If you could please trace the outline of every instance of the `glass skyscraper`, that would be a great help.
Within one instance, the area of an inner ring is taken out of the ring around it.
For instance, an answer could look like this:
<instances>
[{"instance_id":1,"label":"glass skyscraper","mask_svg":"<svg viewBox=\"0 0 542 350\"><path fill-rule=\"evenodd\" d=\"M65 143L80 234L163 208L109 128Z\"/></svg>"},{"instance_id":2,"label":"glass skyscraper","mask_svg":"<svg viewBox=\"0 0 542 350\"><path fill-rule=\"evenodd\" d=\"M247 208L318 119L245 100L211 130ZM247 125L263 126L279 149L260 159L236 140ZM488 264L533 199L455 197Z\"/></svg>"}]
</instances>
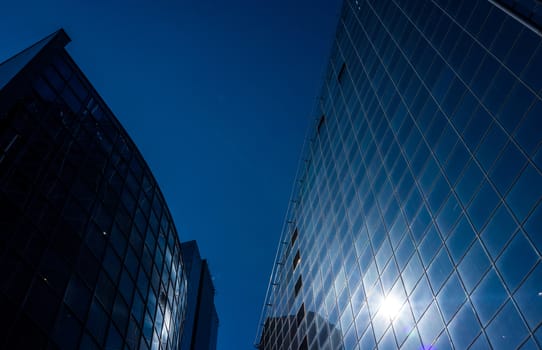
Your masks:
<instances>
[{"instance_id":1,"label":"glass skyscraper","mask_svg":"<svg viewBox=\"0 0 542 350\"><path fill-rule=\"evenodd\" d=\"M214 302L215 290L212 278L207 260L201 258L196 241L190 241L182 243L181 248L183 255L188 284L187 293L187 305L186 316L184 321L183 334L179 350L216 350L219 321Z\"/></svg>"},{"instance_id":2,"label":"glass skyscraper","mask_svg":"<svg viewBox=\"0 0 542 350\"><path fill-rule=\"evenodd\" d=\"M181 245L168 208L153 176L138 150L125 131L63 47L71 40L61 29L0 65L0 277L0 349L179 349L186 306L187 281L181 253Z\"/></svg>"},{"instance_id":3,"label":"glass skyscraper","mask_svg":"<svg viewBox=\"0 0 542 350\"><path fill-rule=\"evenodd\" d=\"M280 242L257 338L257 348L267 350L290 349L540 349L542 345L542 39L540 29L542 5L539 1L435 0L345 0L317 110L311 138L307 142Z\"/></svg>"}]
</instances>

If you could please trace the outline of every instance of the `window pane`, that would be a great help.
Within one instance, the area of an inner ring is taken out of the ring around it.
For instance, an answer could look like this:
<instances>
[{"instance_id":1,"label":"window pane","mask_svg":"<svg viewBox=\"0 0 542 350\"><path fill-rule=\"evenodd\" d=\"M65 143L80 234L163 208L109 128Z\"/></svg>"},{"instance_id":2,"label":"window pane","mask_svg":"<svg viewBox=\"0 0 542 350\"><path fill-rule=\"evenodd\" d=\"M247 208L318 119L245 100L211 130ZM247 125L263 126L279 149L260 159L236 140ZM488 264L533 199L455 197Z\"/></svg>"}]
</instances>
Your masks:
<instances>
[{"instance_id":1,"label":"window pane","mask_svg":"<svg viewBox=\"0 0 542 350\"><path fill-rule=\"evenodd\" d=\"M539 258L537 254L533 249L521 231L520 231L514 238L496 263L507 285L512 292L519 284Z\"/></svg>"},{"instance_id":2,"label":"window pane","mask_svg":"<svg viewBox=\"0 0 542 350\"><path fill-rule=\"evenodd\" d=\"M484 278L472 294L471 299L483 325L485 325L494 315L507 298L507 293L497 275L493 269L491 269Z\"/></svg>"},{"instance_id":3,"label":"window pane","mask_svg":"<svg viewBox=\"0 0 542 350\"><path fill-rule=\"evenodd\" d=\"M500 349L504 350L516 348L527 335L527 330L524 325L523 322L511 302L508 302L505 307L501 310L497 316L490 324L487 329L487 333L493 348L498 350Z\"/></svg>"},{"instance_id":4,"label":"window pane","mask_svg":"<svg viewBox=\"0 0 542 350\"><path fill-rule=\"evenodd\" d=\"M542 288L540 285L540 281L542 281L542 265L539 264L534 271L530 274L528 278L515 294L514 297L518 304L529 325L534 328L540 323L542 312Z\"/></svg>"},{"instance_id":5,"label":"window pane","mask_svg":"<svg viewBox=\"0 0 542 350\"><path fill-rule=\"evenodd\" d=\"M469 345L474 340L478 333L480 333L481 328L469 303L466 303L454 318L450 324L448 328L453 342L456 348L461 349L467 349Z\"/></svg>"}]
</instances>

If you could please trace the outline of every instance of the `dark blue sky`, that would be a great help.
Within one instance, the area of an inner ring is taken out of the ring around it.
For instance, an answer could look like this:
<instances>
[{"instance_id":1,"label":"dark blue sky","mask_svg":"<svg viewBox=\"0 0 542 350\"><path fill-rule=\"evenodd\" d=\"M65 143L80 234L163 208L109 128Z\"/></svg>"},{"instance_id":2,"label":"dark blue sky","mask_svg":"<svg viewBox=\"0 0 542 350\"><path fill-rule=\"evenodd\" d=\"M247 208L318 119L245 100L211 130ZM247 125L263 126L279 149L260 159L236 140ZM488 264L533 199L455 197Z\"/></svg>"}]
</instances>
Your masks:
<instances>
[{"instance_id":1,"label":"dark blue sky","mask_svg":"<svg viewBox=\"0 0 542 350\"><path fill-rule=\"evenodd\" d=\"M20 0L2 4L0 8L0 61L63 26L73 40L68 50L135 141L158 181L174 218L182 240L197 239L202 255L209 260L217 292L216 303L220 321L218 349L251 349L252 345L304 136L322 81L340 7L340 0L264 0L198 1L150 0L120 1L100 0L30 1Z\"/></svg>"}]
</instances>

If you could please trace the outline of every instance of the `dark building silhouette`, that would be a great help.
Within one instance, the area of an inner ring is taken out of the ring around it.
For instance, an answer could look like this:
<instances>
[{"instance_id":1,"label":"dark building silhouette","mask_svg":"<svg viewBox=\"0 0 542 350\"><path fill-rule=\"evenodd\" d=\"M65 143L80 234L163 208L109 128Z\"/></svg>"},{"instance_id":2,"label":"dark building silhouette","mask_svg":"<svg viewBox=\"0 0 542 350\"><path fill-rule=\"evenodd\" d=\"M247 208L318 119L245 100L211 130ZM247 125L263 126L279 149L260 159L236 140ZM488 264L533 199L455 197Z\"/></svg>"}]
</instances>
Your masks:
<instances>
[{"instance_id":1,"label":"dark building silhouette","mask_svg":"<svg viewBox=\"0 0 542 350\"><path fill-rule=\"evenodd\" d=\"M130 138L63 47L71 40L61 29L0 65L0 271L0 349L179 349L186 309L187 281L182 259L180 242L171 216L153 175Z\"/></svg>"},{"instance_id":2,"label":"dark building silhouette","mask_svg":"<svg viewBox=\"0 0 542 350\"><path fill-rule=\"evenodd\" d=\"M181 350L215 350L217 338L219 321L214 302L215 291L207 260L201 258L196 241L191 241L182 243L181 248L183 255L187 277L188 284L187 291L187 306L183 337L181 341Z\"/></svg>"},{"instance_id":3,"label":"dark building silhouette","mask_svg":"<svg viewBox=\"0 0 542 350\"><path fill-rule=\"evenodd\" d=\"M532 0L471 0L345 0L312 128L283 231L257 337L260 349L299 349L306 338L308 349L541 349L542 343L542 43L540 30L542 3ZM340 337L318 336L319 327L312 327L313 320L305 320L306 326L295 327L304 317L293 319L302 306L307 316L311 311L336 328Z\"/></svg>"}]
</instances>

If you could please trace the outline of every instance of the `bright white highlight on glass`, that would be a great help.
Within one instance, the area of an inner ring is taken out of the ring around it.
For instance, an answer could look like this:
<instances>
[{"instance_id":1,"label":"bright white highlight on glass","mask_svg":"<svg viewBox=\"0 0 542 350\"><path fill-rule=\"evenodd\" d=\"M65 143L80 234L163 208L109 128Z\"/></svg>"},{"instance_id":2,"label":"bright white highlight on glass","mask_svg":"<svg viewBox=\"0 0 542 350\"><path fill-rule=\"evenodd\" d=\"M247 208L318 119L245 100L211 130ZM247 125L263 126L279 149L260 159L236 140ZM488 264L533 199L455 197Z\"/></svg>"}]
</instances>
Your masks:
<instances>
[{"instance_id":1,"label":"bright white highlight on glass","mask_svg":"<svg viewBox=\"0 0 542 350\"><path fill-rule=\"evenodd\" d=\"M397 299L390 295L389 296L385 298L382 302L381 306L383 313L389 317L389 318L394 319L399 313L401 309L401 304Z\"/></svg>"}]
</instances>

